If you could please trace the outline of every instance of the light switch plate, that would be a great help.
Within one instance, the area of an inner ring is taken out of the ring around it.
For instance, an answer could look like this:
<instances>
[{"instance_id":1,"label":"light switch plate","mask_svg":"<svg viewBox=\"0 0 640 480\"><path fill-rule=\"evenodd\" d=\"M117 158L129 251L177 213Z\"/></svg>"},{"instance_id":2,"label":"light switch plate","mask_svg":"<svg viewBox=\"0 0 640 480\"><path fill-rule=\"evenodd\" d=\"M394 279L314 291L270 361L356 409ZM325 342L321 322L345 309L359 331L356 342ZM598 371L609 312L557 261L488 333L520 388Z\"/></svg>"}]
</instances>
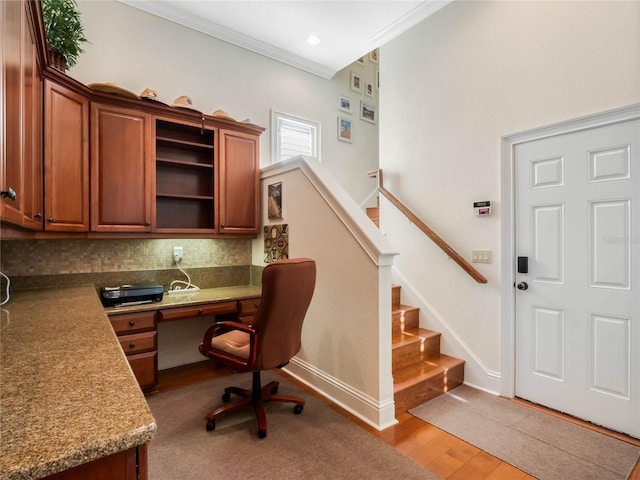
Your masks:
<instances>
[{"instance_id":1,"label":"light switch plate","mask_svg":"<svg viewBox=\"0 0 640 480\"><path fill-rule=\"evenodd\" d=\"M487 264L491 263L492 251L489 249L472 249L472 263L487 263Z\"/></svg>"}]
</instances>

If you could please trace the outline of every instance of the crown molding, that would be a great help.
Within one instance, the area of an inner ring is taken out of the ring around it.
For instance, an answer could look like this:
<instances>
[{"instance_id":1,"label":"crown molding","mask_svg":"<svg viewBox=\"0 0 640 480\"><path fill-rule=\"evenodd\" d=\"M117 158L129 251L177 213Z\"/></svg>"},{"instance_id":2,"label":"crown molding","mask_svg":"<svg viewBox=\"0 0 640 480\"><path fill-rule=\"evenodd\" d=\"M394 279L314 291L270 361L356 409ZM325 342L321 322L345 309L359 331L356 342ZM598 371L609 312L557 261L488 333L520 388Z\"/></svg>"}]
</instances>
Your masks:
<instances>
[{"instance_id":1,"label":"crown molding","mask_svg":"<svg viewBox=\"0 0 640 480\"><path fill-rule=\"evenodd\" d=\"M371 42L377 46L383 45L416 25L454 1L455 0L426 0L395 22L391 24L371 37Z\"/></svg>"},{"instance_id":2,"label":"crown molding","mask_svg":"<svg viewBox=\"0 0 640 480\"><path fill-rule=\"evenodd\" d=\"M181 25L253 52L326 79L331 79L337 71L304 58L260 41L214 22L207 21L195 15L187 14L182 10L174 7L168 2L149 0L118 0L122 3Z\"/></svg>"}]
</instances>

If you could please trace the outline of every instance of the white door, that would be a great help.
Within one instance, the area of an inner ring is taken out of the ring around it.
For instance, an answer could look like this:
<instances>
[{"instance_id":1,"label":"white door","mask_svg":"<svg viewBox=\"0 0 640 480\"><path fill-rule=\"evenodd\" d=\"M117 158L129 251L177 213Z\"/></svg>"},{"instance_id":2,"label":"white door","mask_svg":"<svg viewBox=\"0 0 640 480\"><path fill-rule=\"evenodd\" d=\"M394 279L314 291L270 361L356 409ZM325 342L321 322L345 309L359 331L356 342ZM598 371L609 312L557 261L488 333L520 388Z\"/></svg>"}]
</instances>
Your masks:
<instances>
[{"instance_id":1,"label":"white door","mask_svg":"<svg viewBox=\"0 0 640 480\"><path fill-rule=\"evenodd\" d=\"M516 338L515 395L520 397L636 437L640 435L640 119L520 143L515 146L515 249L517 257L528 257L528 273L515 272Z\"/></svg>"}]
</instances>

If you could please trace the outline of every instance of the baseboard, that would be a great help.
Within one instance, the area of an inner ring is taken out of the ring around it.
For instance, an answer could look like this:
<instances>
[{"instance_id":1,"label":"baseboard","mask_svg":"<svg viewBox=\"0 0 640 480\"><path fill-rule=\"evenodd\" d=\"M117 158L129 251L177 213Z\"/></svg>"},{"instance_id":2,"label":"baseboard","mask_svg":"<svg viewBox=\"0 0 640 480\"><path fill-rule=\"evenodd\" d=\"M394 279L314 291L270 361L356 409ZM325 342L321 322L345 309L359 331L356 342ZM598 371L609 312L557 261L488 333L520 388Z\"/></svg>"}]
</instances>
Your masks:
<instances>
[{"instance_id":1,"label":"baseboard","mask_svg":"<svg viewBox=\"0 0 640 480\"><path fill-rule=\"evenodd\" d=\"M346 384L340 380L295 357L283 369L290 375L310 388L316 391L350 413L377 430L383 430L397 423L395 417L394 402L392 398L384 402L380 402Z\"/></svg>"}]
</instances>

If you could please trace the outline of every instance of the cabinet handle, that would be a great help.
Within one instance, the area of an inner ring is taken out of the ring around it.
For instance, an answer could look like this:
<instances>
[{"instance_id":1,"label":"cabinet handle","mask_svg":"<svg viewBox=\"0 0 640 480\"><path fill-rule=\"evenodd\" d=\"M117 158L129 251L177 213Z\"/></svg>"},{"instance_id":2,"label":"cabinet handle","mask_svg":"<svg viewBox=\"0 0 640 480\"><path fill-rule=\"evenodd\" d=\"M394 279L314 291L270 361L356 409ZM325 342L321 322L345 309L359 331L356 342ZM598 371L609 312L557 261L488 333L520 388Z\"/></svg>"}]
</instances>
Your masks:
<instances>
[{"instance_id":1,"label":"cabinet handle","mask_svg":"<svg viewBox=\"0 0 640 480\"><path fill-rule=\"evenodd\" d=\"M145 222L145 226L150 226L151 224L151 222Z\"/></svg>"},{"instance_id":2,"label":"cabinet handle","mask_svg":"<svg viewBox=\"0 0 640 480\"><path fill-rule=\"evenodd\" d=\"M34 215L34 218L38 220L41 220L42 218L42 214L40 213L38 213Z\"/></svg>"},{"instance_id":3,"label":"cabinet handle","mask_svg":"<svg viewBox=\"0 0 640 480\"><path fill-rule=\"evenodd\" d=\"M16 193L13 189L9 187L8 190L4 191L0 191L0 197L7 197L12 200L15 201L16 199Z\"/></svg>"},{"instance_id":4,"label":"cabinet handle","mask_svg":"<svg viewBox=\"0 0 640 480\"><path fill-rule=\"evenodd\" d=\"M132 342L129 344L129 348L135 348L135 344L136 343Z\"/></svg>"},{"instance_id":5,"label":"cabinet handle","mask_svg":"<svg viewBox=\"0 0 640 480\"><path fill-rule=\"evenodd\" d=\"M202 315L203 314L203 310L201 309L198 310L198 315Z\"/></svg>"},{"instance_id":6,"label":"cabinet handle","mask_svg":"<svg viewBox=\"0 0 640 480\"><path fill-rule=\"evenodd\" d=\"M129 326L133 326L135 325L135 321L133 320L132 319L129 323Z\"/></svg>"},{"instance_id":7,"label":"cabinet handle","mask_svg":"<svg viewBox=\"0 0 640 480\"><path fill-rule=\"evenodd\" d=\"M54 218L52 217L50 217L46 220L50 223L53 223L54 222Z\"/></svg>"}]
</instances>

